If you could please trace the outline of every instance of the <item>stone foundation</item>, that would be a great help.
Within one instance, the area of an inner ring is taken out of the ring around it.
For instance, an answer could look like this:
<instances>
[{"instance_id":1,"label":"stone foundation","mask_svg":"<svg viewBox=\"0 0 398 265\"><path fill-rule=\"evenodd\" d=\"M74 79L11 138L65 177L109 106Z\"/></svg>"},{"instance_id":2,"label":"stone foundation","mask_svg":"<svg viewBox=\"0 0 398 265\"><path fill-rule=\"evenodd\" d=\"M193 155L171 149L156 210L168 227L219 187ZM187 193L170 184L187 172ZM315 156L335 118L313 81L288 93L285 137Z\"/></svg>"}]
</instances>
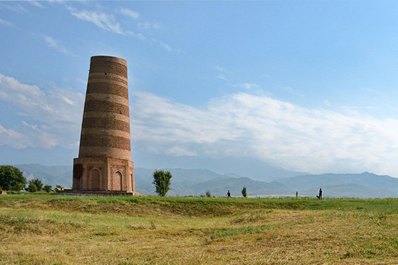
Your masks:
<instances>
[{"instance_id":1,"label":"stone foundation","mask_svg":"<svg viewBox=\"0 0 398 265\"><path fill-rule=\"evenodd\" d=\"M89 158L74 158L73 177L73 182L72 191L79 193L110 193L114 192L119 193L128 193L132 194L135 189L134 185L133 162L129 160L116 159L110 158L96 158L93 157Z\"/></svg>"}]
</instances>

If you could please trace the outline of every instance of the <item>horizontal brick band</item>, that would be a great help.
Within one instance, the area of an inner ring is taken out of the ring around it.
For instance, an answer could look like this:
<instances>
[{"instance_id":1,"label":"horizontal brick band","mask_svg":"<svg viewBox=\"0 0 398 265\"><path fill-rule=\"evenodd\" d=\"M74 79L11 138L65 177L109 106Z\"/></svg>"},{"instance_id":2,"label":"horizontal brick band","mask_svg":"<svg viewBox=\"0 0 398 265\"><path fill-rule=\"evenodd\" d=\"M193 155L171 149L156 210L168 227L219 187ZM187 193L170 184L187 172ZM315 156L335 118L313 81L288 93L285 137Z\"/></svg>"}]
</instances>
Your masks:
<instances>
[{"instance_id":1,"label":"horizontal brick band","mask_svg":"<svg viewBox=\"0 0 398 265\"><path fill-rule=\"evenodd\" d=\"M103 128L82 128L81 133L81 135L92 135L100 133L104 135L115 136L127 138L131 139L130 138L130 132L119 130Z\"/></svg>"},{"instance_id":2,"label":"horizontal brick band","mask_svg":"<svg viewBox=\"0 0 398 265\"><path fill-rule=\"evenodd\" d=\"M120 104L112 102L100 100L86 100L84 110L85 114L87 112L104 112L115 113L127 116L129 117L129 107L123 104Z\"/></svg>"},{"instance_id":3,"label":"horizontal brick band","mask_svg":"<svg viewBox=\"0 0 398 265\"><path fill-rule=\"evenodd\" d=\"M93 94L87 94L86 97L86 102L88 101L95 100L106 101L112 103L121 104L127 106L128 106L129 102L128 99L115 95L109 94L91 93Z\"/></svg>"},{"instance_id":4,"label":"horizontal brick band","mask_svg":"<svg viewBox=\"0 0 398 265\"><path fill-rule=\"evenodd\" d=\"M104 73L90 73L88 83L99 83L97 82L105 83L118 84L127 86L128 84L128 79L121 76L110 74L105 75Z\"/></svg>"},{"instance_id":5,"label":"horizontal brick band","mask_svg":"<svg viewBox=\"0 0 398 265\"><path fill-rule=\"evenodd\" d=\"M95 128L100 129L108 129L117 130L130 133L130 126L128 122L120 121L121 120L116 120L111 117L107 118L103 117L104 118L91 118L83 117L82 129L90 128L95 129Z\"/></svg>"},{"instance_id":6,"label":"horizontal brick band","mask_svg":"<svg viewBox=\"0 0 398 265\"><path fill-rule=\"evenodd\" d=\"M130 144L130 140L129 138L113 136L104 135L98 134L94 134L96 135L81 135L80 144L81 147L101 147L105 149L106 151L107 147L108 147L131 151Z\"/></svg>"},{"instance_id":7,"label":"horizontal brick band","mask_svg":"<svg viewBox=\"0 0 398 265\"><path fill-rule=\"evenodd\" d=\"M101 118L114 119L125 122L130 123L130 117L116 113L102 112L85 112L83 116L83 119L88 118Z\"/></svg>"},{"instance_id":8,"label":"horizontal brick band","mask_svg":"<svg viewBox=\"0 0 398 265\"><path fill-rule=\"evenodd\" d=\"M123 85L116 84L104 83L100 82L102 83L89 83L87 87L87 95L94 93L99 93L116 95L124 98L128 99L128 90L127 86Z\"/></svg>"},{"instance_id":9,"label":"horizontal brick band","mask_svg":"<svg viewBox=\"0 0 398 265\"><path fill-rule=\"evenodd\" d=\"M100 62L91 63L90 68L90 73L109 73L125 77L127 77L127 66L119 63L118 62L104 61L98 61Z\"/></svg>"},{"instance_id":10,"label":"horizontal brick band","mask_svg":"<svg viewBox=\"0 0 398 265\"><path fill-rule=\"evenodd\" d=\"M93 157L102 158L111 158L120 159L131 160L131 151L127 150L124 150L110 147L105 149L102 147L87 147L81 146L79 152L79 158L95 158Z\"/></svg>"}]
</instances>

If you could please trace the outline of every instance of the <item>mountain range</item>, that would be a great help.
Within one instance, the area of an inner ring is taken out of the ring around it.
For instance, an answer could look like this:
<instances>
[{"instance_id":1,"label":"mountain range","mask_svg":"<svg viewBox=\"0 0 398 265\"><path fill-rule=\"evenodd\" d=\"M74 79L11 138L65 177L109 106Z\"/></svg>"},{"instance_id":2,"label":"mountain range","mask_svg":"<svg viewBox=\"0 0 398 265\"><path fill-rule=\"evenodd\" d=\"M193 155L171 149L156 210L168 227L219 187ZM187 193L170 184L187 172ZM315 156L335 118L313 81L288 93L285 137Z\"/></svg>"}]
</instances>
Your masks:
<instances>
[{"instance_id":1,"label":"mountain range","mask_svg":"<svg viewBox=\"0 0 398 265\"><path fill-rule=\"evenodd\" d=\"M398 179L390 176L383 175L378 175L367 172L359 174L340 174L300 175L292 177L281 178L267 182L254 179L233 174L220 174L209 170L201 169L193 169L172 168L168 169L172 174L171 187L168 195L177 196L197 196L204 195L207 191L216 196L225 196L229 189L233 196L241 196L241 189L246 186L249 196L294 196L297 190L300 196L315 196L320 188L322 188L324 197L356 197L360 198L379 197L394 197L398 196ZM53 186L60 185L67 187L71 186L72 166L47 166L36 164L20 164L16 166L22 170L28 179L39 178L45 183ZM136 190L143 194L154 194L154 187L152 183L154 169L134 168Z\"/></svg>"}]
</instances>

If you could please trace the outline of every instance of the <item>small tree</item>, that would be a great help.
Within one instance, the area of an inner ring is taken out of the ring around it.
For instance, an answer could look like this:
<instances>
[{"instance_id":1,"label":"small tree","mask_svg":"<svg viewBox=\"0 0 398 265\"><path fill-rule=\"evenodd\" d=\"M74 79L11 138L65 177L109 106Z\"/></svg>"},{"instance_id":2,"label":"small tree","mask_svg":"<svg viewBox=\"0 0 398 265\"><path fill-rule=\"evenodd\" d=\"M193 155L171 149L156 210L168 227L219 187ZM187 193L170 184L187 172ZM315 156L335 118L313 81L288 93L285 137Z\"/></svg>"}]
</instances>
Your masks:
<instances>
[{"instance_id":1,"label":"small tree","mask_svg":"<svg viewBox=\"0 0 398 265\"><path fill-rule=\"evenodd\" d=\"M13 166L7 165L3 165L1 166L0 167L0 187L4 190L13 190L18 191L24 188L24 187L26 183L26 178L24 177L22 172L17 168Z\"/></svg>"},{"instance_id":2,"label":"small tree","mask_svg":"<svg viewBox=\"0 0 398 265\"><path fill-rule=\"evenodd\" d=\"M245 197L246 199L247 195L247 191L246 187L243 187L242 191L241 192L244 198Z\"/></svg>"},{"instance_id":3,"label":"small tree","mask_svg":"<svg viewBox=\"0 0 398 265\"><path fill-rule=\"evenodd\" d=\"M38 189L36 185L33 181L34 180L30 180L28 183L28 185L26 189L28 192L34 192L38 191Z\"/></svg>"},{"instance_id":4,"label":"small tree","mask_svg":"<svg viewBox=\"0 0 398 265\"><path fill-rule=\"evenodd\" d=\"M206 191L206 197L211 197L211 192L210 191Z\"/></svg>"},{"instance_id":5,"label":"small tree","mask_svg":"<svg viewBox=\"0 0 398 265\"><path fill-rule=\"evenodd\" d=\"M159 170L155 170L153 174L154 179L153 182L154 186L155 184L156 192L161 196L165 196L168 191L169 191L170 183L171 181L170 180L172 177L171 173L168 171Z\"/></svg>"},{"instance_id":6,"label":"small tree","mask_svg":"<svg viewBox=\"0 0 398 265\"><path fill-rule=\"evenodd\" d=\"M32 179L31 182L34 183L37 188L37 191L39 191L43 189L43 184L41 180L37 178L36 179Z\"/></svg>"},{"instance_id":7,"label":"small tree","mask_svg":"<svg viewBox=\"0 0 398 265\"><path fill-rule=\"evenodd\" d=\"M43 188L43 190L47 191L45 192L50 192L52 190L52 186L50 185L45 185Z\"/></svg>"}]
</instances>

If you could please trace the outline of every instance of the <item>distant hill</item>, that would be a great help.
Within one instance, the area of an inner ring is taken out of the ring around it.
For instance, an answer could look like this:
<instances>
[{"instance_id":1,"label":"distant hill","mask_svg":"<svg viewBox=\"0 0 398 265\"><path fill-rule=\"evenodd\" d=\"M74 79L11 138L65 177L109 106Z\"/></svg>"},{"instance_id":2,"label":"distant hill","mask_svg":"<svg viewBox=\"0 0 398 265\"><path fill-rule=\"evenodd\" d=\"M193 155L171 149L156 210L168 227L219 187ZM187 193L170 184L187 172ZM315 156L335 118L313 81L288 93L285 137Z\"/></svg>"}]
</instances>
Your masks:
<instances>
[{"instance_id":1,"label":"distant hill","mask_svg":"<svg viewBox=\"0 0 398 265\"><path fill-rule=\"evenodd\" d=\"M60 185L67 188L72 186L72 166L46 166L38 164L20 164L15 166L17 167L23 172L25 177L29 180L29 179L38 178L42 180L46 184L53 186Z\"/></svg>"},{"instance_id":2,"label":"distant hill","mask_svg":"<svg viewBox=\"0 0 398 265\"><path fill-rule=\"evenodd\" d=\"M384 175L378 175L367 172L360 174L333 174L311 175L303 175L279 180L277 181L297 191L303 195L315 196L320 188L322 188L325 197L357 197L361 198L374 197L398 197L398 179Z\"/></svg>"},{"instance_id":3,"label":"distant hill","mask_svg":"<svg viewBox=\"0 0 398 265\"><path fill-rule=\"evenodd\" d=\"M303 175L281 179L271 182L264 182L241 176L234 174L220 174L209 170L201 169L191 169L173 168L168 170L173 174L169 195L180 196L198 196L203 195L208 191L215 196L225 196L229 189L233 196L241 196L241 190L245 185L249 196L293 196L297 190L300 196L315 196L321 186L325 197L356 197L360 198L373 197L398 197L398 179L388 176L383 176L365 172L361 174L333 174L311 175ZM45 166L37 164L21 164L16 166L22 170L27 178L30 179L38 177L44 181L44 183L54 186L58 184L67 187L71 187L72 177L72 166ZM138 192L145 194L154 194L154 186L152 182L153 169L135 168L135 185Z\"/></svg>"}]
</instances>

